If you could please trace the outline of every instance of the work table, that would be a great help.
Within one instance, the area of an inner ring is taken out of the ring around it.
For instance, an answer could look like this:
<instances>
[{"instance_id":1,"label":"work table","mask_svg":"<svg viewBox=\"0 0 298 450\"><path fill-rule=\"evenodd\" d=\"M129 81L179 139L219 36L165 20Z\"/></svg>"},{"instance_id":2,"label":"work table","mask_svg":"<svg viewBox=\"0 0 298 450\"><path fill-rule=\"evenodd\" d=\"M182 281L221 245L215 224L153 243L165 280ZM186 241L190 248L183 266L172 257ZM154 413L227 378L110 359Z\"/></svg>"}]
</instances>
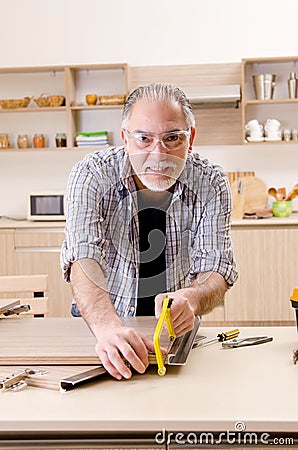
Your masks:
<instances>
[{"instance_id":1,"label":"work table","mask_svg":"<svg viewBox=\"0 0 298 450\"><path fill-rule=\"evenodd\" d=\"M293 363L293 350L298 347L298 336L296 327L275 327L257 328L241 327L239 337L263 335L273 336L273 341L265 344L235 349L222 349L220 342L201 348L193 349L185 366L179 367L169 366L164 378L157 375L155 366L151 366L144 375L134 374L130 380L120 381L109 378L94 382L66 393L31 387L18 392L4 392L1 396L0 421L0 439L23 439L27 436L37 440L44 438L49 442L58 434L61 439L81 439L81 443L87 444L91 438L97 443L104 443L123 446L124 438L128 439L130 444L138 442L153 445L156 433L166 432L193 432L197 434L204 432L235 432L241 428L248 432L259 432L297 438L298 422L297 398L298 394L298 366ZM214 338L223 329L204 327L198 331L207 338Z\"/></svg>"}]
</instances>

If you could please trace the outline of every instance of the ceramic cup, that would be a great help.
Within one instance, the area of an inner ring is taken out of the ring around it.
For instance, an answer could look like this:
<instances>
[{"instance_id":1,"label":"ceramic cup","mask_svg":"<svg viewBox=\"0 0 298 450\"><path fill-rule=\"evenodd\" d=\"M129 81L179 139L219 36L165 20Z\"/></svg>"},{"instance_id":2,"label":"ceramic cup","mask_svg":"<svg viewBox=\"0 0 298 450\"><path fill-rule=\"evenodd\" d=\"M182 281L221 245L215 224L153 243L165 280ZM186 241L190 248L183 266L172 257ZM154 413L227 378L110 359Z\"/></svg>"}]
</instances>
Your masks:
<instances>
[{"instance_id":1,"label":"ceramic cup","mask_svg":"<svg viewBox=\"0 0 298 450\"><path fill-rule=\"evenodd\" d=\"M97 100L97 95L95 94L87 94L86 97L86 102L89 106L94 105L96 104Z\"/></svg>"},{"instance_id":2,"label":"ceramic cup","mask_svg":"<svg viewBox=\"0 0 298 450\"><path fill-rule=\"evenodd\" d=\"M274 119L268 119L266 122L264 127L265 131L270 132L268 131L279 130L281 125L281 124L278 120Z\"/></svg>"},{"instance_id":3,"label":"ceramic cup","mask_svg":"<svg viewBox=\"0 0 298 450\"><path fill-rule=\"evenodd\" d=\"M281 131L272 130L274 131L270 131L266 133L266 136L268 140L281 140L282 135Z\"/></svg>"},{"instance_id":4,"label":"ceramic cup","mask_svg":"<svg viewBox=\"0 0 298 450\"><path fill-rule=\"evenodd\" d=\"M263 126L259 124L258 120L254 119L252 120L250 120L246 125L246 129L250 131L254 131L258 130L261 131L263 130Z\"/></svg>"},{"instance_id":5,"label":"ceramic cup","mask_svg":"<svg viewBox=\"0 0 298 450\"><path fill-rule=\"evenodd\" d=\"M263 127L255 118L247 123L245 127L250 137L250 140L260 140L263 136Z\"/></svg>"}]
</instances>

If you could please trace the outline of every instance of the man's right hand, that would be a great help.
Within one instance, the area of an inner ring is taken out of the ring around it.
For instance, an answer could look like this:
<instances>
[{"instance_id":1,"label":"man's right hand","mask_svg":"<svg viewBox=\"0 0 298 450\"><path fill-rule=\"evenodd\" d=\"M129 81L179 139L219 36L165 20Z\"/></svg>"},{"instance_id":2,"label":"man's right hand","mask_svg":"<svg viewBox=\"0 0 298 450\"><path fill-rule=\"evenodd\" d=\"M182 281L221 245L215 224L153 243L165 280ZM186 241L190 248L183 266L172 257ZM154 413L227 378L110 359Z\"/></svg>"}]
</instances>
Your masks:
<instances>
[{"instance_id":1,"label":"man's right hand","mask_svg":"<svg viewBox=\"0 0 298 450\"><path fill-rule=\"evenodd\" d=\"M129 367L130 366L138 372L140 373L144 373L149 364L148 355L148 351L154 352L154 348L153 341L148 338L145 334L138 332L132 328L121 326L123 325L115 325L96 330L97 343L95 349L105 369L114 377L120 381L123 377L127 379L131 377L132 373Z\"/></svg>"}]
</instances>

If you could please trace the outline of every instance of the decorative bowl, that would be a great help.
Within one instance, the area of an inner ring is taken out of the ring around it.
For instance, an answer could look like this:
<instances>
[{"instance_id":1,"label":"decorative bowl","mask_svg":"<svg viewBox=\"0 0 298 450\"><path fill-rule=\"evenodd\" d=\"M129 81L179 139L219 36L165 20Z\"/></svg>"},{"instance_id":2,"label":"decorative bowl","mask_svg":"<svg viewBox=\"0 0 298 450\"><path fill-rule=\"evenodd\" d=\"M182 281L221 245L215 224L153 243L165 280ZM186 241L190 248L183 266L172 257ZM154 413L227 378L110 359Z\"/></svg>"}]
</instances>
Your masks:
<instances>
[{"instance_id":1,"label":"decorative bowl","mask_svg":"<svg viewBox=\"0 0 298 450\"><path fill-rule=\"evenodd\" d=\"M65 102L65 97L61 95L52 95L44 93L37 98L34 98L35 103L40 107L56 107L63 106Z\"/></svg>"},{"instance_id":2,"label":"decorative bowl","mask_svg":"<svg viewBox=\"0 0 298 450\"><path fill-rule=\"evenodd\" d=\"M277 217L283 218L284 217L288 217L291 215L292 211L292 202L290 201L276 201L272 203L272 211L274 216Z\"/></svg>"},{"instance_id":3,"label":"decorative bowl","mask_svg":"<svg viewBox=\"0 0 298 450\"><path fill-rule=\"evenodd\" d=\"M126 95L118 94L114 95L112 95L98 96L99 102L102 105L120 105L125 103Z\"/></svg>"},{"instance_id":4,"label":"decorative bowl","mask_svg":"<svg viewBox=\"0 0 298 450\"><path fill-rule=\"evenodd\" d=\"M30 102L31 98L29 97L25 97L22 99L6 99L0 100L0 106L4 109L9 109L26 108Z\"/></svg>"}]
</instances>

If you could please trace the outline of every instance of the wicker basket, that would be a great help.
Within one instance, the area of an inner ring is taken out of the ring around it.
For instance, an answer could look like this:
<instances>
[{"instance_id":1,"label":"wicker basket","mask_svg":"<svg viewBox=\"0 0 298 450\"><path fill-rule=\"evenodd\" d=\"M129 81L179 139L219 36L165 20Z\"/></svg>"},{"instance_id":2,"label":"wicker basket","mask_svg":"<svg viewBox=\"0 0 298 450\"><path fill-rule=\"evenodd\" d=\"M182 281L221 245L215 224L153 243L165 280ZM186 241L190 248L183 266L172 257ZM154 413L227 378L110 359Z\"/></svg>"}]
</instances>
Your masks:
<instances>
[{"instance_id":1,"label":"wicker basket","mask_svg":"<svg viewBox=\"0 0 298 450\"><path fill-rule=\"evenodd\" d=\"M61 95L52 95L44 93L37 98L34 98L35 103L40 107L56 107L63 106L65 102L65 97Z\"/></svg>"},{"instance_id":2,"label":"wicker basket","mask_svg":"<svg viewBox=\"0 0 298 450\"><path fill-rule=\"evenodd\" d=\"M126 96L118 94L119 95L110 95L100 96L98 97L99 101L99 104L104 105L120 105L125 103Z\"/></svg>"},{"instance_id":3,"label":"wicker basket","mask_svg":"<svg viewBox=\"0 0 298 450\"><path fill-rule=\"evenodd\" d=\"M22 99L10 99L0 100L0 106L4 109L9 109L26 108L30 102L31 98L29 97L25 97Z\"/></svg>"}]
</instances>

